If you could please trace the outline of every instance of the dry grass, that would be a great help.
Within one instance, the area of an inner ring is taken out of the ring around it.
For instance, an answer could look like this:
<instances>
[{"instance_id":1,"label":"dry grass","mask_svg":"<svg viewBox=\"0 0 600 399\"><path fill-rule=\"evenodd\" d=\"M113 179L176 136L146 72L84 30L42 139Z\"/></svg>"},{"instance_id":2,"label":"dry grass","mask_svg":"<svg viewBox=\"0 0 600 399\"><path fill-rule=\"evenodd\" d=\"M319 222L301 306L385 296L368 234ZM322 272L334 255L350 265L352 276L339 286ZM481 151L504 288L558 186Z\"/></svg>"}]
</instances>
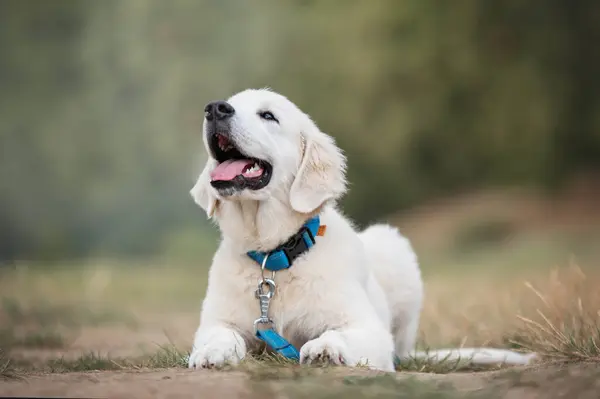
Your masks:
<instances>
[{"instance_id":1,"label":"dry grass","mask_svg":"<svg viewBox=\"0 0 600 399\"><path fill-rule=\"evenodd\" d=\"M0 349L0 379L9 379L20 378L20 377L12 362L12 361L2 349Z\"/></svg>"},{"instance_id":2,"label":"dry grass","mask_svg":"<svg viewBox=\"0 0 600 399\"><path fill-rule=\"evenodd\" d=\"M468 280L448 281L447 277L440 281L433 281L427 284L428 292L422 315L421 329L422 347L459 346L485 346L504 347L539 353L544 359L566 361L600 361L600 355L600 271L589 270L585 272L578 266L572 265L568 267L555 269L548 273L532 275L525 279L518 277L479 276Z\"/></svg>"},{"instance_id":3,"label":"dry grass","mask_svg":"<svg viewBox=\"0 0 600 399\"><path fill-rule=\"evenodd\" d=\"M15 347L28 348L51 349L58 349L68 347L68 341L65 336L57 331L52 330L30 331L19 331L15 329L5 328L7 329L0 330L0 347L5 348L11 348Z\"/></svg>"},{"instance_id":4,"label":"dry grass","mask_svg":"<svg viewBox=\"0 0 600 399\"><path fill-rule=\"evenodd\" d=\"M209 254L193 265L153 262L89 261L85 264L43 265L22 264L0 267L0 350L0 379L27 377L27 387L37 384L38 392L47 393L47 384L64 385L93 378L87 385L88 393L121 383L118 396L129 396L143 388L151 392L190 392L208 387L261 393L261 397L353 397L421 397L432 398L553 397L569 392L574 397L599 390L597 365L600 361L600 229L600 213L593 218L589 209L579 221L553 208L495 199L489 207L473 207L475 201L467 198L460 207L445 207L440 217L429 211L415 220L401 223L421 258L426 291L418 346L420 350L465 346L487 346L537 352L549 367L513 368L492 373L464 374L455 372L476 371L466 358L459 361L414 361L401 364L397 373L384 375L359 368L352 370L329 367L300 366L281 358L265 355L246 358L234 371L222 373L187 373L184 369L205 288ZM573 253L585 269L573 265L550 270L555 263L564 265ZM36 376L28 375L31 371L62 373L77 371L84 373ZM20 384L9 380L4 386ZM94 370L116 371L98 373Z\"/></svg>"},{"instance_id":5,"label":"dry grass","mask_svg":"<svg viewBox=\"0 0 600 399\"><path fill-rule=\"evenodd\" d=\"M525 323L519 343L525 348L540 354L549 359L560 360L589 361L600 362L600 276L597 272L593 274L586 274L578 267L574 265L567 270L554 270L545 284L525 283L526 287L536 296L538 305L535 310L535 314L517 316Z\"/></svg>"},{"instance_id":6,"label":"dry grass","mask_svg":"<svg viewBox=\"0 0 600 399\"><path fill-rule=\"evenodd\" d=\"M421 317L420 349L465 346L489 346L539 352L546 361L600 361L600 289L600 272L590 268L583 270L575 265L550 271L533 270L511 275L481 270L468 276L443 273L426 279L426 299ZM24 336L12 337L12 343L21 342L18 346L4 344L4 348L18 355L21 347L29 351L44 353L51 347L58 355L49 361L44 355L43 367L55 371L136 368L156 368L185 367L185 356L190 343L186 340L175 345L168 337L154 353L145 351L127 358L103 355L106 346L95 346L93 339L78 355L69 347L63 347L64 339L55 334L44 335L40 333L31 337ZM34 307L39 300L30 293L4 301L4 315L0 315L0 319L12 320L12 325L18 327L19 320L28 325L36 324L41 328L51 328L66 316L70 326L80 325L95 312L81 306L75 294L64 289L59 304L46 303L43 307ZM399 370L446 373L472 368L467 361L455 362L431 362L415 361L401 366ZM120 330L119 334L128 333L127 342L137 338L142 341L146 327L142 321L150 306L132 296L126 301L136 308L141 321L136 329ZM282 365L278 359L251 358L242 367L257 373L266 373L259 365L280 370ZM193 328L197 320L197 308L190 311L188 304L180 310L175 306L170 307L169 316L175 314ZM168 280L167 287L177 287L179 278L191 279L190 274L165 272L154 275L154 281L160 282ZM44 281L56 284L55 288L45 286L46 290L67 286L60 279L67 274L60 270L52 281L44 273ZM127 308L104 301L101 305L108 309L104 314L128 312ZM175 304L178 294L185 302L191 293L174 290L166 293ZM35 272L20 279L29 283L37 284ZM119 288L124 282L116 268L113 272ZM127 319L114 318L109 324L127 323ZM113 288L109 283L103 290L111 298ZM154 315L156 320L169 324L164 317ZM168 325L172 329L182 331L181 325ZM125 292L119 292L116 297L126 297ZM193 332L190 328L185 335L190 337ZM94 306L94 302L86 301L85 305ZM119 340L118 335L105 339ZM77 305L78 312L74 313L72 306ZM134 275L129 269L124 276ZM139 342L153 345L157 342ZM203 293L197 292L198 301ZM20 306L21 301L30 305ZM47 313L40 309L51 309ZM190 287L188 281L183 287ZM19 289L13 286L13 293Z\"/></svg>"},{"instance_id":7,"label":"dry grass","mask_svg":"<svg viewBox=\"0 0 600 399\"><path fill-rule=\"evenodd\" d=\"M113 378L111 384L121 384L120 396L126 396L142 390L150 383L157 391L174 392L182 381L193 381L195 385L178 389L186 396L193 389L221 389L226 397L229 388L262 393L260 397L319 398L337 398L370 397L451 399L455 398L556 397L558 391L567 392L575 398L581 391L587 395L597 389L597 371L579 368L563 371L562 367L534 372L529 369L518 369L465 375L457 372L478 371L467 360L434 362L416 361L402 365L397 374L374 373L364 369L349 370L332 367L300 366L281 358L265 355L246 358L237 368L227 367L225 373L185 373L185 369L190 341L174 345L166 333L168 344L155 346L155 350L130 356L119 356L99 350L92 340L83 352L74 352L71 347L55 348L52 356L33 359L19 358L22 351L43 354L51 352L48 348L11 347L9 355L16 358L0 357L0 379L24 378L28 381L14 392L25 392L32 387L32 371L63 374L35 380L36 392L46 393L49 385L78 383L89 392L95 392L97 382L80 382L88 379ZM600 272L571 266L551 271L535 271L509 276L489 272L473 274L469 277L441 275L426 280L427 292L421 326L421 349L465 345L485 345L535 351L543 355L542 362L599 362L600 318ZM98 338L117 342L131 340L131 335L143 341L143 333L148 327L141 316L139 328L128 331L129 337L114 333L111 326ZM26 313L32 307L21 307L19 314L29 324L36 320L36 312ZM194 327L198 317L197 310L180 312L179 319L191 319ZM173 374L157 375L148 369L160 369ZM148 309L142 301L137 303L131 299L138 309ZM164 316L157 319L162 325L170 324ZM168 385L176 375L178 379L177 385ZM193 330L189 329L184 336L191 339ZM410 374L403 371L416 371L429 374ZM173 279L173 275L166 273L161 278ZM181 331L181 326L175 323L171 328ZM63 301L73 294L63 293ZM178 311L174 306L168 315ZM172 279L168 285L177 286ZM530 396L522 396L525 389Z\"/></svg>"},{"instance_id":8,"label":"dry grass","mask_svg":"<svg viewBox=\"0 0 600 399\"><path fill-rule=\"evenodd\" d=\"M48 372L98 371L103 370L147 369L166 369L186 366L185 360L189 354L172 345L162 345L157 348L156 352L140 356L137 358L113 358L109 355L92 352L86 353L74 359L67 359L63 358L50 360L41 369Z\"/></svg>"}]
</instances>

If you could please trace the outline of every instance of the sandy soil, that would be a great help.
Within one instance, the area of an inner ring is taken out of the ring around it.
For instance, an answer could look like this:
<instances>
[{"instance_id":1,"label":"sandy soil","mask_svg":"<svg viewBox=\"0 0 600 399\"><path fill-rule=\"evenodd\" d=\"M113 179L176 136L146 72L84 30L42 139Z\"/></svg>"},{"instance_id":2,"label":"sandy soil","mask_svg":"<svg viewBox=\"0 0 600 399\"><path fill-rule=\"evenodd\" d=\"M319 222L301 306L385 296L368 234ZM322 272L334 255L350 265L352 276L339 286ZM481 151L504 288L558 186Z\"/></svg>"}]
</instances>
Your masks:
<instances>
[{"instance_id":1,"label":"sandy soil","mask_svg":"<svg viewBox=\"0 0 600 399\"><path fill-rule=\"evenodd\" d=\"M37 374L25 376L22 380L5 380L0 383L0 396L100 397L171 398L187 397L220 398L230 397L251 398L348 397L374 394L378 397L421 397L450 398L459 397L547 399L560 398L597 399L600 395L600 365L573 364L522 369L513 369L490 372L449 374L443 375L412 373L385 374L361 370L337 369L315 370L310 374L300 376L296 373L282 373L270 374L234 371L193 371L180 369L145 371L98 372L57 374Z\"/></svg>"}]
</instances>

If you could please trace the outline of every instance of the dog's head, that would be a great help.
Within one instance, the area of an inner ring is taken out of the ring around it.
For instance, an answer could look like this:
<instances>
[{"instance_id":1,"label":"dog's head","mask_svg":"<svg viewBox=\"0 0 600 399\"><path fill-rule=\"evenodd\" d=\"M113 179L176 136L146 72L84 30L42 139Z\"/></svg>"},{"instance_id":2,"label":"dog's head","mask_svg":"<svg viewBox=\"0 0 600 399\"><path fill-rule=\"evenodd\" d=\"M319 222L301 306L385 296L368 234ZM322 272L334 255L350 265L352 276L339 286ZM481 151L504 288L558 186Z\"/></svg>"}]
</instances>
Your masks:
<instances>
[{"instance_id":1,"label":"dog's head","mask_svg":"<svg viewBox=\"0 0 600 399\"><path fill-rule=\"evenodd\" d=\"M321 132L313 121L284 96L265 89L257 90L246 90L233 96L226 101L215 101L206 105L203 132L203 141L209 156L206 165L191 192L195 201L212 217L220 201L268 201L273 199L285 202L297 213L311 213L328 201L338 199L345 192L345 158L331 137Z\"/></svg>"}]
</instances>

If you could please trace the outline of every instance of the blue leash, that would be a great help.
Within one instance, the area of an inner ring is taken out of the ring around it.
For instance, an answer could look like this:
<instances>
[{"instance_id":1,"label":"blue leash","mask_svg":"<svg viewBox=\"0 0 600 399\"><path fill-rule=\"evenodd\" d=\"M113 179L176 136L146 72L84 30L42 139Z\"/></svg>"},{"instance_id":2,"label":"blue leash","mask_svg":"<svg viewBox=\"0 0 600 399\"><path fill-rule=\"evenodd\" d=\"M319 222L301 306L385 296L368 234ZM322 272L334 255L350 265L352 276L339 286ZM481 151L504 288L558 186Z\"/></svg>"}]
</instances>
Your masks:
<instances>
[{"instance_id":1,"label":"blue leash","mask_svg":"<svg viewBox=\"0 0 600 399\"><path fill-rule=\"evenodd\" d=\"M250 251L246 254L261 266L262 278L256 291L256 297L259 301L261 311L261 315L254 323L257 338L261 340L280 355L290 360L299 361L300 356L298 350L287 340L275 331L275 324L268 316L270 301L274 294L276 286L273 279L265 278L264 269L271 271L273 275L277 271L291 268L294 260L306 252L316 243L315 237L322 234L319 216L315 216L307 221L298 232L291 236L286 242L269 252ZM270 328L262 329L258 328L260 324L269 325Z\"/></svg>"},{"instance_id":2,"label":"blue leash","mask_svg":"<svg viewBox=\"0 0 600 399\"><path fill-rule=\"evenodd\" d=\"M270 347L279 354L288 359L298 361L300 357L299 353L295 347L284 338L276 332L271 328L263 330L256 330L256 336L263 341Z\"/></svg>"},{"instance_id":3,"label":"blue leash","mask_svg":"<svg viewBox=\"0 0 600 399\"><path fill-rule=\"evenodd\" d=\"M283 337L275 331L275 325L273 321L268 315L270 301L275 293L276 285L272 279L264 278L258 285L255 295L259 301L261 314L259 318L255 320L254 324L256 337L264 342L275 351L286 358L293 360L298 361L300 357L296 348ZM269 325L271 328L259 329L259 325ZM267 256L263 262L266 263ZM265 291L265 286L269 288Z\"/></svg>"}]
</instances>

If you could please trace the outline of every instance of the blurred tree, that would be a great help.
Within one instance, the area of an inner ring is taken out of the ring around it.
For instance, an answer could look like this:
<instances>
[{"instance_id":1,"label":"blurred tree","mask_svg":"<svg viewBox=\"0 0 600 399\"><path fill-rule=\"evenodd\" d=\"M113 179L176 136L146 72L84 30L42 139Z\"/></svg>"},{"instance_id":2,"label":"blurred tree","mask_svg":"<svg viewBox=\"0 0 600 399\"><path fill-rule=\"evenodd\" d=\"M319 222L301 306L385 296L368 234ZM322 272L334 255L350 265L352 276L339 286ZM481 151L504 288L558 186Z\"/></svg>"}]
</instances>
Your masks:
<instances>
[{"instance_id":1,"label":"blurred tree","mask_svg":"<svg viewBox=\"0 0 600 399\"><path fill-rule=\"evenodd\" d=\"M600 167L600 58L596 49L600 30L600 3L585 0L575 3L559 0L541 2L499 1L364 1L348 0L275 2L263 0L241 2L233 0L184 1L134 0L126 1L57 0L43 3L26 0L0 1L0 259L81 257L97 252L147 254L159 252L178 232L210 228L187 194L203 161L197 158L203 104L247 87L270 86L288 96L315 119L322 129L336 137L349 156L350 193L344 201L346 212L363 224L421 200L459 190L494 184L557 184L582 171Z\"/></svg>"},{"instance_id":2,"label":"blurred tree","mask_svg":"<svg viewBox=\"0 0 600 399\"><path fill-rule=\"evenodd\" d=\"M599 53L595 48L600 30L600 5L592 1L571 2L560 0L532 3L513 1L472 2L414 1L382 1L368 3L340 1L296 3L300 15L290 20L286 6L281 6L278 30L286 32L280 40L280 69L287 73L279 75L278 86L318 120L323 128L336 136L349 155L350 180L355 188L345 200L346 209L361 222L366 222L428 197L482 185L523 183L556 184L583 169L598 168L600 160L598 73Z\"/></svg>"}]
</instances>

